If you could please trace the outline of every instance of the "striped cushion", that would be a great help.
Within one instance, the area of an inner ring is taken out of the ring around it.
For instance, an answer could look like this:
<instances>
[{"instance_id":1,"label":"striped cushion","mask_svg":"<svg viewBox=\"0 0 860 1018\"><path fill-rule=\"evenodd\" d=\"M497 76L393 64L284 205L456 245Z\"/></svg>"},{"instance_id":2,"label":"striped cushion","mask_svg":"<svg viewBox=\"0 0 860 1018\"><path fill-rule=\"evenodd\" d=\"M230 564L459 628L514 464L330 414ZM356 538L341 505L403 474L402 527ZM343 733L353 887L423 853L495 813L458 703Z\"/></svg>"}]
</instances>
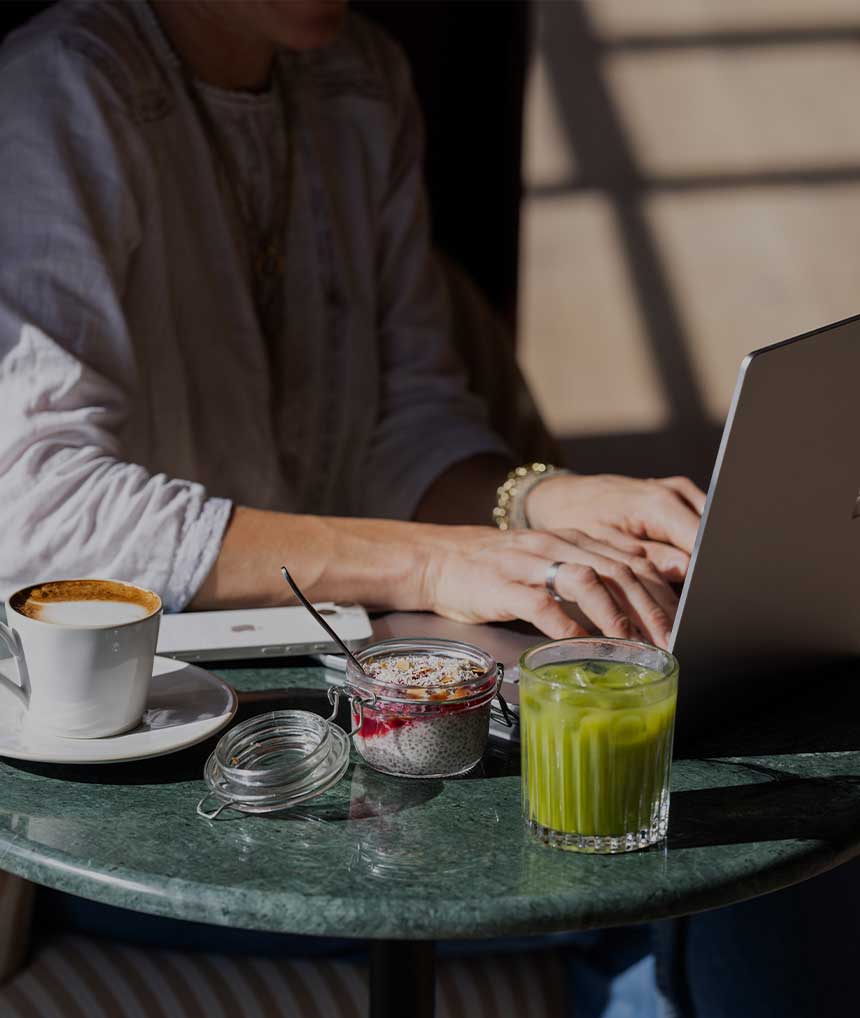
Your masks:
<instances>
[{"instance_id":1,"label":"striped cushion","mask_svg":"<svg viewBox=\"0 0 860 1018\"><path fill-rule=\"evenodd\" d=\"M20 968L26 954L31 922L34 891L34 885L27 881L4 871L0 871L0 986Z\"/></svg>"},{"instance_id":2,"label":"striped cushion","mask_svg":"<svg viewBox=\"0 0 860 1018\"><path fill-rule=\"evenodd\" d=\"M38 950L29 967L0 990L0 1014L5 1018L364 1018L369 1014L366 969L351 963L326 960L279 960L132 948L84 937L60 936ZM549 953L540 955L493 957L439 963L436 1018L556 1018L563 1013L562 968L557 956Z\"/></svg>"}]
</instances>

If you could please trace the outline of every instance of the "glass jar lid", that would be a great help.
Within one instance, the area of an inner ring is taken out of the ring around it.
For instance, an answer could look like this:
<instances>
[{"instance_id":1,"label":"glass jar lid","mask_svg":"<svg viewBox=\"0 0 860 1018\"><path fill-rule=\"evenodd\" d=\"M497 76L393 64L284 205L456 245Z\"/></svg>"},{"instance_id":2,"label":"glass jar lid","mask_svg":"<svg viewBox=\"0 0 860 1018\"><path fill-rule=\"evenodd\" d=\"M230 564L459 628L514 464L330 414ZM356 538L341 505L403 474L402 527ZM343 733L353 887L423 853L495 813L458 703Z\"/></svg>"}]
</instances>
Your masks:
<instances>
[{"instance_id":1,"label":"glass jar lid","mask_svg":"<svg viewBox=\"0 0 860 1018\"><path fill-rule=\"evenodd\" d=\"M284 810L321 794L336 784L348 768L350 735L334 723L340 695L338 690L330 689L329 699L335 709L328 719L309 711L293 709L276 711L254 717L232 728L220 739L205 766L203 774L209 790L197 807L198 815L212 820L224 809L231 808L243 812L260 814ZM215 800L216 808L208 810L203 807L207 800ZM364 717L359 704L356 731Z\"/></svg>"}]
</instances>

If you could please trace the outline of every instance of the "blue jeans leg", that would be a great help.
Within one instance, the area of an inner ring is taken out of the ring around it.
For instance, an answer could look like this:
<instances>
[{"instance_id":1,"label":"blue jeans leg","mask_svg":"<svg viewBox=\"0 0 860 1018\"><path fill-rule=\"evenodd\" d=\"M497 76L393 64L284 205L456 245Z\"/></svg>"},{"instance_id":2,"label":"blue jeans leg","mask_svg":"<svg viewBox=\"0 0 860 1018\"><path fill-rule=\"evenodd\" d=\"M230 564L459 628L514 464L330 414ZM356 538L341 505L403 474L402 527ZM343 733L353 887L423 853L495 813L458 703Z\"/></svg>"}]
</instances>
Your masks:
<instances>
[{"instance_id":1,"label":"blue jeans leg","mask_svg":"<svg viewBox=\"0 0 860 1018\"><path fill-rule=\"evenodd\" d=\"M653 954L655 963L656 1012L659 1018L695 1018L687 980L686 954L687 936L687 918L651 924Z\"/></svg>"},{"instance_id":2,"label":"blue jeans leg","mask_svg":"<svg viewBox=\"0 0 860 1018\"><path fill-rule=\"evenodd\" d=\"M858 1013L856 971L860 938L860 860L855 860L827 873L787 889L745 903L653 926L658 972L658 990L664 1018L827 1018Z\"/></svg>"},{"instance_id":3,"label":"blue jeans leg","mask_svg":"<svg viewBox=\"0 0 860 1018\"><path fill-rule=\"evenodd\" d=\"M570 945L564 953L568 1007L575 1018L656 1018L653 968L648 926L628 926L619 928L570 934Z\"/></svg>"}]
</instances>

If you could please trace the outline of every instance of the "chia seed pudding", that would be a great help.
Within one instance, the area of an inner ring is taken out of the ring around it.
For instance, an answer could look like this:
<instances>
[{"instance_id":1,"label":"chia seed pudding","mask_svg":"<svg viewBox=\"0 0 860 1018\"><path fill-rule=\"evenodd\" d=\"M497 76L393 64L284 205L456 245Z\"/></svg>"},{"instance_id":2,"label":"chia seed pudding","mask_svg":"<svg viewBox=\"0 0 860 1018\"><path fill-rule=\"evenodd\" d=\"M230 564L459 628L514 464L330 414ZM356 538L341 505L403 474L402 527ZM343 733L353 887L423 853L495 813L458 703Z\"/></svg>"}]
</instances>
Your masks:
<instances>
[{"instance_id":1,"label":"chia seed pudding","mask_svg":"<svg viewBox=\"0 0 860 1018\"><path fill-rule=\"evenodd\" d=\"M463 773L474 767L483 754L488 737L490 704L499 684L499 669L494 660L477 648L451 641L390 640L367 649L358 656L365 672L363 676L350 669L349 680L365 701L361 728L353 737L357 752L375 769L398 776L423 777L446 777Z\"/></svg>"}]
</instances>

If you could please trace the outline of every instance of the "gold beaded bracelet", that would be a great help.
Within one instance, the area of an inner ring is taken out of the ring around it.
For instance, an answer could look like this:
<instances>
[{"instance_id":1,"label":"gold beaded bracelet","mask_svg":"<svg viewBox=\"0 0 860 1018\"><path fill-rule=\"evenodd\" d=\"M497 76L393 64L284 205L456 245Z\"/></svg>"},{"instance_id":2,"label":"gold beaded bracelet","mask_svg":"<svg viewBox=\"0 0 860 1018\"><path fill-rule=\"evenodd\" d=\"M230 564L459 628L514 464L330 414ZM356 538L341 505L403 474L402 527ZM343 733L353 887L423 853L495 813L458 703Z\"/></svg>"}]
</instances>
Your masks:
<instances>
[{"instance_id":1,"label":"gold beaded bracelet","mask_svg":"<svg viewBox=\"0 0 860 1018\"><path fill-rule=\"evenodd\" d=\"M509 472L505 481L497 490L497 503L492 514L493 521L500 530L517 529L528 529L530 525L525 511L526 497L533 488L543 481L553 477L571 473L571 471L541 462L534 462L519 466Z\"/></svg>"}]
</instances>

